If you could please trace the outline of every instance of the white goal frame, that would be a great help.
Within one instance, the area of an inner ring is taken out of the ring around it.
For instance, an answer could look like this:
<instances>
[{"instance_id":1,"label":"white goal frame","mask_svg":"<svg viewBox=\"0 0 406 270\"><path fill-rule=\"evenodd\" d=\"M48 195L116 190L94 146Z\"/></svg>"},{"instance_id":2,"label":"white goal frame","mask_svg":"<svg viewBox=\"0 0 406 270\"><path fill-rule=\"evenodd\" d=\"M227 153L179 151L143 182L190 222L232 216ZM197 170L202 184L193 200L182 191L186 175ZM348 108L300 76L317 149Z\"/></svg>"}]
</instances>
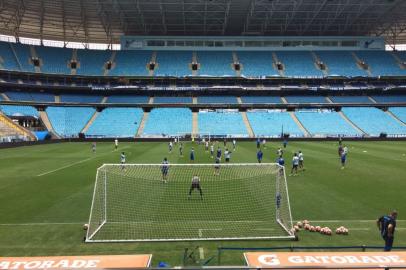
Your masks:
<instances>
[{"instance_id":1,"label":"white goal frame","mask_svg":"<svg viewBox=\"0 0 406 270\"><path fill-rule=\"evenodd\" d=\"M90 227L87 230L85 240L86 243L118 242L154 242L187 241L225 240L292 240L296 239L295 233L292 231L293 225L293 221L291 211L286 175L285 167L275 163L229 163L225 164L220 164L221 167L259 166L257 167L265 166L275 166L280 168L283 173L280 177L281 180L276 183L278 189L280 185L280 181L284 181L285 188L283 191L286 195L286 201L289 220L287 222L287 227L280 218L280 211L277 205L275 203L275 221L287 235L273 236L261 236L239 237L226 237L204 238L177 238L167 239L169 238L161 239L122 239L108 240L110 239L102 240L92 239L102 228L107 222L107 178L105 170L103 179L104 183L104 214L103 212L104 219L94 231L90 233ZM109 166L121 167L122 166L128 167L139 166L161 167L163 164L119 164L105 163L97 169L95 182L88 224L90 226L93 212L94 210L94 204L99 176L99 174L104 167ZM168 166L172 167L176 166L191 167L204 166L213 168L213 164L171 164Z\"/></svg>"}]
</instances>

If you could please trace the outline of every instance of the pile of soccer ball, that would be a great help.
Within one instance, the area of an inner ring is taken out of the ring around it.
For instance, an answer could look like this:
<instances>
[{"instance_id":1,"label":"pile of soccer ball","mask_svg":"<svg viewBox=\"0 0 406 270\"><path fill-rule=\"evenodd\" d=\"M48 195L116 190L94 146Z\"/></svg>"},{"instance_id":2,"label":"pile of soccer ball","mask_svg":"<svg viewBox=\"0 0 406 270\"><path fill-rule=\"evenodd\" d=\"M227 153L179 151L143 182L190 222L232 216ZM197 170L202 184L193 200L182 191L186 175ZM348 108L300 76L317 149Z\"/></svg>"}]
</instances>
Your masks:
<instances>
[{"instance_id":1,"label":"pile of soccer ball","mask_svg":"<svg viewBox=\"0 0 406 270\"><path fill-rule=\"evenodd\" d=\"M315 226L311 225L309 221L308 220L304 220L296 223L297 224L293 226L292 231L294 233L298 232L302 229L306 230L310 232L318 232L324 235L328 235L331 236L332 234L332 230L328 227ZM349 230L343 226L340 227L336 229L336 234L348 235Z\"/></svg>"}]
</instances>

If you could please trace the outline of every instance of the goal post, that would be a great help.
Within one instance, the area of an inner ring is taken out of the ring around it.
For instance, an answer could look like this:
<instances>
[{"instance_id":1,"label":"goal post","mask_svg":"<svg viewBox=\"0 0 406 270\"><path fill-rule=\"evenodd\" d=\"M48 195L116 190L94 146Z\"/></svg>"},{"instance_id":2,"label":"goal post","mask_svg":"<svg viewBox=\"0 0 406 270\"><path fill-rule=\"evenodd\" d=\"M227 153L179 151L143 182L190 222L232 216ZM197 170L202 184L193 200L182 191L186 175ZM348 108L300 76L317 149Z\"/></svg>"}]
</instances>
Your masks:
<instances>
[{"instance_id":1,"label":"goal post","mask_svg":"<svg viewBox=\"0 0 406 270\"><path fill-rule=\"evenodd\" d=\"M198 140L200 141L204 139L206 141L211 141L211 134L207 132L196 133L192 133L178 132L175 137L175 139L176 137L178 142L185 141L193 141Z\"/></svg>"},{"instance_id":2,"label":"goal post","mask_svg":"<svg viewBox=\"0 0 406 270\"><path fill-rule=\"evenodd\" d=\"M234 164L221 164L218 169L212 164L169 164L166 169L160 164L105 164L97 169L86 242L117 242L162 241L213 240L263 239L294 239L295 237L291 230L292 222L287 184L284 168L275 163L236 163ZM199 185L192 184L192 177L199 177ZM167 177L163 178L163 171L167 171Z\"/></svg>"}]
</instances>

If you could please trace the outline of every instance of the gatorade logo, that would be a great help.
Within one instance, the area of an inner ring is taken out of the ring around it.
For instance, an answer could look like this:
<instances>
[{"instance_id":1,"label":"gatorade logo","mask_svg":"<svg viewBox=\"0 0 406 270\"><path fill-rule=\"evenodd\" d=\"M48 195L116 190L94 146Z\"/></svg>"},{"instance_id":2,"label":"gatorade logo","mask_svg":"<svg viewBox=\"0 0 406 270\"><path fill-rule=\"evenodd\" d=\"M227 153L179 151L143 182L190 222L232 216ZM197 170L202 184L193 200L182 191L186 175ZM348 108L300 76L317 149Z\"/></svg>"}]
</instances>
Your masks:
<instances>
[{"instance_id":1,"label":"gatorade logo","mask_svg":"<svg viewBox=\"0 0 406 270\"><path fill-rule=\"evenodd\" d=\"M258 257L258 261L263 265L269 266L273 266L280 265L280 260L279 260L277 255L275 254L268 254L266 255L262 255Z\"/></svg>"}]
</instances>

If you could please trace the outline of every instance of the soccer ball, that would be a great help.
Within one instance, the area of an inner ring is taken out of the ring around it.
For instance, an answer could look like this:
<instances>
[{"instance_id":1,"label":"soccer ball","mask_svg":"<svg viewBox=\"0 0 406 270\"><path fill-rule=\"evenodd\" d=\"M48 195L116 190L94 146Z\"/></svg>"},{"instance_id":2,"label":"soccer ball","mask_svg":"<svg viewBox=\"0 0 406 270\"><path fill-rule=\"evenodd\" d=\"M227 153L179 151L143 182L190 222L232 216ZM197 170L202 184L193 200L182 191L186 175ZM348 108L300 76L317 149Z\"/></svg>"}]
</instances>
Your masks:
<instances>
[{"instance_id":1,"label":"soccer ball","mask_svg":"<svg viewBox=\"0 0 406 270\"><path fill-rule=\"evenodd\" d=\"M328 227L326 227L326 233L324 234L329 235L333 234L332 233L332 230Z\"/></svg>"},{"instance_id":2,"label":"soccer ball","mask_svg":"<svg viewBox=\"0 0 406 270\"><path fill-rule=\"evenodd\" d=\"M301 230L300 229L298 225L296 225L292 228L297 232Z\"/></svg>"},{"instance_id":3,"label":"soccer ball","mask_svg":"<svg viewBox=\"0 0 406 270\"><path fill-rule=\"evenodd\" d=\"M307 220L303 220L302 223L305 224L309 224L311 223Z\"/></svg>"},{"instance_id":4,"label":"soccer ball","mask_svg":"<svg viewBox=\"0 0 406 270\"><path fill-rule=\"evenodd\" d=\"M343 233L344 235L348 235L349 231L347 228L343 227Z\"/></svg>"},{"instance_id":5,"label":"soccer ball","mask_svg":"<svg viewBox=\"0 0 406 270\"><path fill-rule=\"evenodd\" d=\"M89 226L89 224L84 224L83 226L83 230L88 230Z\"/></svg>"},{"instance_id":6,"label":"soccer ball","mask_svg":"<svg viewBox=\"0 0 406 270\"><path fill-rule=\"evenodd\" d=\"M320 232L321 231L321 227L319 226L315 226L315 228L316 232Z\"/></svg>"},{"instance_id":7,"label":"soccer ball","mask_svg":"<svg viewBox=\"0 0 406 270\"><path fill-rule=\"evenodd\" d=\"M320 229L320 233L323 234L325 234L325 228L324 227Z\"/></svg>"},{"instance_id":8,"label":"soccer ball","mask_svg":"<svg viewBox=\"0 0 406 270\"><path fill-rule=\"evenodd\" d=\"M297 221L297 225L300 229L301 228L303 227L303 223L299 221L298 223Z\"/></svg>"},{"instance_id":9,"label":"soccer ball","mask_svg":"<svg viewBox=\"0 0 406 270\"><path fill-rule=\"evenodd\" d=\"M305 224L304 227L305 230L310 230L310 225L309 224Z\"/></svg>"},{"instance_id":10,"label":"soccer ball","mask_svg":"<svg viewBox=\"0 0 406 270\"><path fill-rule=\"evenodd\" d=\"M310 227L309 231L312 232L316 232L316 230L314 226L310 226Z\"/></svg>"},{"instance_id":11,"label":"soccer ball","mask_svg":"<svg viewBox=\"0 0 406 270\"><path fill-rule=\"evenodd\" d=\"M341 234L342 232L341 228L337 228L336 230L336 234Z\"/></svg>"}]
</instances>

